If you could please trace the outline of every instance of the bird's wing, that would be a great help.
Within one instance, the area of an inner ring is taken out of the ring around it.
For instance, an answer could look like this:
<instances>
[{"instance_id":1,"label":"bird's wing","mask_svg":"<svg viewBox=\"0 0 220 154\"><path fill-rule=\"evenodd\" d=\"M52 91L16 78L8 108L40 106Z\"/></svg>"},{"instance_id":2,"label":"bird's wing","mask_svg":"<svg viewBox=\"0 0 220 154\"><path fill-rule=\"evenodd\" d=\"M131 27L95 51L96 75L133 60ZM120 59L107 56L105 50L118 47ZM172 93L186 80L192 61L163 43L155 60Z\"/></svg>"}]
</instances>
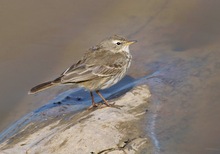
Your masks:
<instances>
[{"instance_id":1,"label":"bird's wing","mask_svg":"<svg viewBox=\"0 0 220 154\"><path fill-rule=\"evenodd\" d=\"M122 66L115 67L114 65L101 65L103 66L98 66L94 67L92 73L96 75L101 77L110 76L114 76L116 74L120 73L121 69L122 71Z\"/></svg>"},{"instance_id":2,"label":"bird's wing","mask_svg":"<svg viewBox=\"0 0 220 154\"><path fill-rule=\"evenodd\" d=\"M74 83L87 81L90 80L101 77L107 77L112 76L122 71L122 67L124 66L124 58L122 54L115 54L110 52L106 52L103 56L103 53L99 52L90 52L92 53L87 53L82 60L81 60L77 63L73 65L65 71L62 74L61 82L64 83L74 82Z\"/></svg>"}]
</instances>

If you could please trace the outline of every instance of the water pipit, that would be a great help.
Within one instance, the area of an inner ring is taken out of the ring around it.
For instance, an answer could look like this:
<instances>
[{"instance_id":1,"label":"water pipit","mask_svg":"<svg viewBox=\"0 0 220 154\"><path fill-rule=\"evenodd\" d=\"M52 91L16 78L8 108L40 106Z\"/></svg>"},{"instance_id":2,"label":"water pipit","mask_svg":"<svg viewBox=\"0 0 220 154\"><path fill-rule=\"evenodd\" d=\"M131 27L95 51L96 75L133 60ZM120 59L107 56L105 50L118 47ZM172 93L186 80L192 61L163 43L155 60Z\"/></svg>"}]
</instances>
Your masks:
<instances>
[{"instance_id":1,"label":"water pipit","mask_svg":"<svg viewBox=\"0 0 220 154\"><path fill-rule=\"evenodd\" d=\"M108 88L115 84L119 81L125 76L127 71L130 66L132 57L129 50L130 45L137 41L131 41L119 36L115 35L102 41L94 47L90 48L78 62L74 64L63 72L59 77L54 80L47 82L43 83L32 88L29 92L29 94L33 94L51 87L56 85L65 84L76 84L90 91L92 102L92 107L98 107L97 102L96 104L94 100L93 91L94 91L100 96L106 106L112 106L108 102L102 95L99 90Z\"/></svg>"}]
</instances>

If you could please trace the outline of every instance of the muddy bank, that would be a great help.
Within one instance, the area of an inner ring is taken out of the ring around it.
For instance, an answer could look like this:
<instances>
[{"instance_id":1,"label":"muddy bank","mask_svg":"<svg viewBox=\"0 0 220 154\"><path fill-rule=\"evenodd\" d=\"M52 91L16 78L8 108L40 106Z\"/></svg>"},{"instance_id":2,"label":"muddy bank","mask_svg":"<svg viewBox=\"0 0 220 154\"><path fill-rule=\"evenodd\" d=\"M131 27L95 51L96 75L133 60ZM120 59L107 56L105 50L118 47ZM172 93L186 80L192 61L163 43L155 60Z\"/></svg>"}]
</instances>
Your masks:
<instances>
[{"instance_id":1,"label":"muddy bank","mask_svg":"<svg viewBox=\"0 0 220 154\"><path fill-rule=\"evenodd\" d=\"M71 105L67 106L60 104L60 106L55 109L51 108L46 112L43 111L36 117L20 130L11 137L3 142L0 146L2 153L60 153L64 154L77 153L117 153L117 154L124 153L136 153L140 152L151 153L151 144L144 131L143 123L143 119L146 115L149 103L150 92L146 85L142 85L134 88L119 98L111 100L110 103L114 102L118 105L122 106L120 109L108 107L91 111L84 110L74 114L69 113L64 115L64 110L70 110ZM53 118L53 119L47 116L53 111L55 115L57 113L57 117ZM63 114L59 114L60 111Z\"/></svg>"}]
</instances>

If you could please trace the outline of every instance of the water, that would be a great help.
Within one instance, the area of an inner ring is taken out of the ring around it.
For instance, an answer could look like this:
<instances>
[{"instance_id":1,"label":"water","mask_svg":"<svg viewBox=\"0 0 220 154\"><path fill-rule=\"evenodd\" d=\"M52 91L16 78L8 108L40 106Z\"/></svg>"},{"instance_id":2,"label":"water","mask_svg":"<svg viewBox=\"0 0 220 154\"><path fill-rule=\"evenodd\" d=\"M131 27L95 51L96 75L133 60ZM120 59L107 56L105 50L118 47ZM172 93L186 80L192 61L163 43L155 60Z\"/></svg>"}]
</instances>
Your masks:
<instances>
[{"instance_id":1,"label":"water","mask_svg":"<svg viewBox=\"0 0 220 154\"><path fill-rule=\"evenodd\" d=\"M220 117L220 108L219 97L220 85L219 78L220 72L219 51L220 47L219 43L220 37L219 26L220 28L219 10L220 2L216 0L206 1L207 0L177 1L153 0L127 1L100 1L78 2L65 0L61 2L57 0L44 2L22 1L4 1L0 2L1 35L0 42L1 49L0 54L1 79L0 104L0 129L2 130L23 115L39 107L65 89L56 88L35 96L28 96L27 92L32 86L55 77L80 58L85 50L109 35L120 34L129 38L138 40L138 43L131 47L133 58L132 66L128 74L135 78L147 77L148 75L157 76L144 81L150 86L152 93L152 104L149 113L149 124L146 128L155 144L157 153L171 154L180 153L180 154L199 153L211 154L220 153L219 136L220 125L218 121Z\"/></svg>"},{"instance_id":2,"label":"water","mask_svg":"<svg viewBox=\"0 0 220 154\"><path fill-rule=\"evenodd\" d=\"M219 141L219 137L218 132L220 127L217 121L220 117L219 112L219 89L220 87L218 75L220 71L218 66L219 62L217 56L220 52L211 51L209 52L200 52L199 57L191 54L191 58L187 58L187 60L179 59L164 66L158 68L158 78L149 80L147 84L151 85L153 95L152 102L154 102L151 112L152 112L153 116L150 120L150 127L153 138L159 150L159 153L209 153L218 153Z\"/></svg>"}]
</instances>

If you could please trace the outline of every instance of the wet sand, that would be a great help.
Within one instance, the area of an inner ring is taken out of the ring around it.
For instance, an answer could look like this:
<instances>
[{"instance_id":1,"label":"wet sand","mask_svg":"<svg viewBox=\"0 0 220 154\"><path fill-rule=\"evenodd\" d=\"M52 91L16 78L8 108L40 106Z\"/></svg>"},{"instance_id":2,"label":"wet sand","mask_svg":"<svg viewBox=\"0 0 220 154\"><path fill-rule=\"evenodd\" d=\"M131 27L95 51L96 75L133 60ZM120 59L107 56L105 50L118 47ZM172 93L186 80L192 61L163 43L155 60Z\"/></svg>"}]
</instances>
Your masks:
<instances>
[{"instance_id":1,"label":"wet sand","mask_svg":"<svg viewBox=\"0 0 220 154\"><path fill-rule=\"evenodd\" d=\"M1 130L23 115L43 105L45 101L49 100L58 93L59 89L53 89L35 96L27 96L27 91L36 84L53 78L79 59L85 50L107 36L114 34L120 34L132 39L137 39L138 43L132 47L133 61L129 74L135 78L151 75L158 76L145 81L150 85L152 93L152 108L149 115L149 125L145 127L154 141L158 153L220 153L219 136L220 125L218 121L220 108L219 101L220 82L219 45L220 34L219 29L220 25L219 8L220 2L216 1L209 2L204 0L182 1L174 1L152 0L135 2L131 1L109 1L99 1L85 2L59 1L43 2L28 2L22 3L18 1L12 3L8 1L0 2L1 12L1 34L0 38L1 42L0 63L1 70L0 115Z\"/></svg>"}]
</instances>

